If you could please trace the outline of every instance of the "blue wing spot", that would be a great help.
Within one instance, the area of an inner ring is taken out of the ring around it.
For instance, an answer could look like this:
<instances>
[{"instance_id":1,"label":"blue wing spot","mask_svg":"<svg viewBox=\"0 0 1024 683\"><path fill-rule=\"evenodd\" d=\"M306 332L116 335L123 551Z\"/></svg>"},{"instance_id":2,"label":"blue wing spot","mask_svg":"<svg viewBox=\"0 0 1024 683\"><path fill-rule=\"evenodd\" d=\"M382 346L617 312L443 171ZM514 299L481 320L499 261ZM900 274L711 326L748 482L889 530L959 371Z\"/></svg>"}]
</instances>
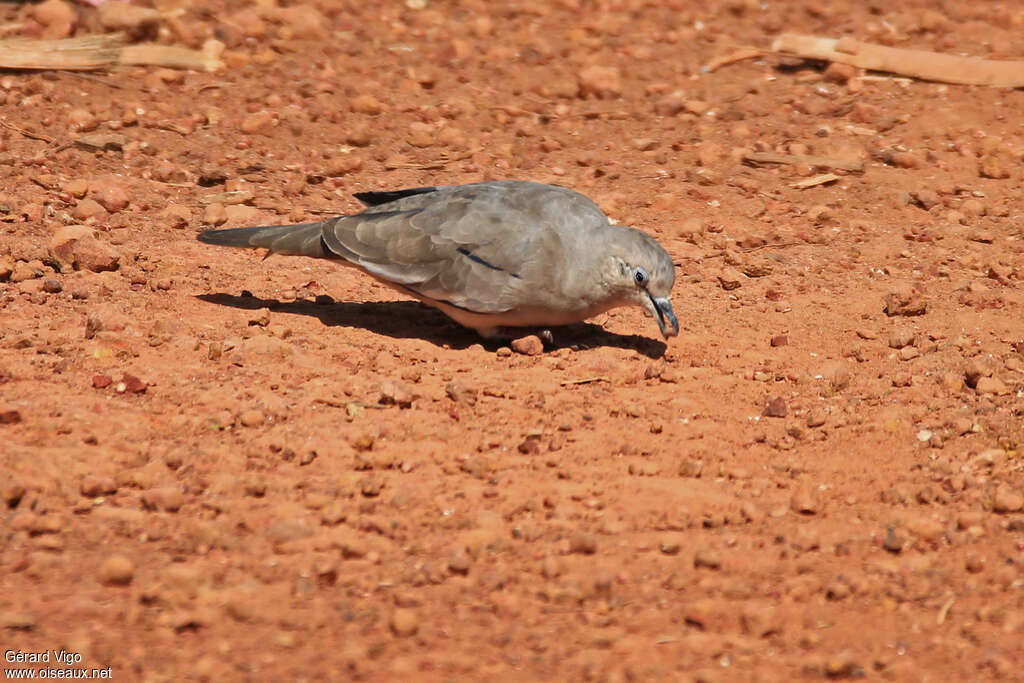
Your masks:
<instances>
[{"instance_id":1,"label":"blue wing spot","mask_svg":"<svg viewBox=\"0 0 1024 683\"><path fill-rule=\"evenodd\" d=\"M496 266L477 256L465 248L458 248L457 251L471 260L493 270L505 272L503 268ZM519 275L511 272L510 276L521 280Z\"/></svg>"}]
</instances>

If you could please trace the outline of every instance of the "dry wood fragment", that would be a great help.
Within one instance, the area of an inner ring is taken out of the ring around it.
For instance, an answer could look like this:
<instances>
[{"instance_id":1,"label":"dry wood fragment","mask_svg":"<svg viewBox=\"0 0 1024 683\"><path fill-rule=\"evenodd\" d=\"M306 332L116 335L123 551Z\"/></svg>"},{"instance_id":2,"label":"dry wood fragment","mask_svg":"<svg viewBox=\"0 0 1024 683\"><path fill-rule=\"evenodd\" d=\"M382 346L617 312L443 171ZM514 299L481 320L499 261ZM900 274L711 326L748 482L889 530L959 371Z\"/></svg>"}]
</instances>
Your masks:
<instances>
[{"instance_id":1,"label":"dry wood fragment","mask_svg":"<svg viewBox=\"0 0 1024 683\"><path fill-rule=\"evenodd\" d=\"M10 123L3 119L0 119L0 126L13 131L25 137L45 142L49 144L53 144L55 140L52 137L30 131Z\"/></svg>"},{"instance_id":2,"label":"dry wood fragment","mask_svg":"<svg viewBox=\"0 0 1024 683\"><path fill-rule=\"evenodd\" d=\"M208 50L199 51L180 47L151 44L128 45L121 50L118 63L122 65L146 65L202 71L216 71L222 64L214 53Z\"/></svg>"},{"instance_id":3,"label":"dry wood fragment","mask_svg":"<svg viewBox=\"0 0 1024 683\"><path fill-rule=\"evenodd\" d=\"M0 68L15 69L27 69L90 70L106 68L117 63L119 49L124 45L124 37L120 34L106 34L56 40L11 39L0 42Z\"/></svg>"},{"instance_id":4,"label":"dry wood fragment","mask_svg":"<svg viewBox=\"0 0 1024 683\"><path fill-rule=\"evenodd\" d=\"M212 71L222 67L219 57L221 44L213 41L201 51L171 46L143 44L137 45L125 45L125 36L120 33L114 33L53 40L13 39L0 41L0 68L23 70L55 70L82 71L104 69L122 65L140 65Z\"/></svg>"},{"instance_id":5,"label":"dry wood fragment","mask_svg":"<svg viewBox=\"0 0 1024 683\"><path fill-rule=\"evenodd\" d=\"M743 48L726 55L713 59L703 66L701 71L705 73L710 73L720 68L743 60L759 58L766 54L765 51L754 48Z\"/></svg>"},{"instance_id":6,"label":"dry wood fragment","mask_svg":"<svg viewBox=\"0 0 1024 683\"><path fill-rule=\"evenodd\" d=\"M837 169L855 172L862 172L864 166L862 161L856 160L846 160L810 155L795 155L770 152L750 152L743 155L743 161L753 165L762 164L792 164L803 163L812 166Z\"/></svg>"},{"instance_id":7,"label":"dry wood fragment","mask_svg":"<svg viewBox=\"0 0 1024 683\"><path fill-rule=\"evenodd\" d=\"M1017 88L1024 87L1024 61L987 60L975 57L964 57L923 50L890 47L843 38L838 40L813 36L783 34L772 43L772 52L805 58L836 62L876 71L880 71L932 81L959 84Z\"/></svg>"},{"instance_id":8,"label":"dry wood fragment","mask_svg":"<svg viewBox=\"0 0 1024 683\"><path fill-rule=\"evenodd\" d=\"M840 179L842 177L832 173L827 173L808 178L791 184L790 187L797 189L806 189L820 185L833 182Z\"/></svg>"},{"instance_id":9,"label":"dry wood fragment","mask_svg":"<svg viewBox=\"0 0 1024 683\"><path fill-rule=\"evenodd\" d=\"M592 377L588 377L577 379L566 380L561 382L561 386L566 386L587 384L597 382L607 382L611 381L607 377L601 376L594 376Z\"/></svg>"}]
</instances>

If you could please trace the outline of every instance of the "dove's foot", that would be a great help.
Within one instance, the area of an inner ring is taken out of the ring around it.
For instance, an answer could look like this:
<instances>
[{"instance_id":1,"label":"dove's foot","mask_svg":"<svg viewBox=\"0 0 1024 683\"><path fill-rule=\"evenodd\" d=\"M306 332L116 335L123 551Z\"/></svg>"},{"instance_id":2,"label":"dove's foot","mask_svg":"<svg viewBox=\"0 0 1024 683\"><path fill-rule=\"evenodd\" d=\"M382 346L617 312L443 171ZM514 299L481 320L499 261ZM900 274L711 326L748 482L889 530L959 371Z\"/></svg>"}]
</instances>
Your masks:
<instances>
[{"instance_id":1,"label":"dove's foot","mask_svg":"<svg viewBox=\"0 0 1024 683\"><path fill-rule=\"evenodd\" d=\"M477 328L476 331L483 337L487 339L509 340L518 339L533 334L540 338L546 346L553 346L555 342L553 333L550 329L544 328L533 328L496 326L488 328Z\"/></svg>"}]
</instances>

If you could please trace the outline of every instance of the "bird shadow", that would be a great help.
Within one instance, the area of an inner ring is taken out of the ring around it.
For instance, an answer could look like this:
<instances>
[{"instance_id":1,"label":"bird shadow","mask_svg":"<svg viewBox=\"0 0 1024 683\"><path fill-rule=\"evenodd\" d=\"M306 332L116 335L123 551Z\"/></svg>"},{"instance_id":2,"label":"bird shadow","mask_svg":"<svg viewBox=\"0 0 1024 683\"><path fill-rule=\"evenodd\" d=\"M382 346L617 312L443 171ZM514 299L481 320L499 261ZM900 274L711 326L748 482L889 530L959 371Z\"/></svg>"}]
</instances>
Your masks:
<instances>
[{"instance_id":1,"label":"bird shadow","mask_svg":"<svg viewBox=\"0 0 1024 683\"><path fill-rule=\"evenodd\" d=\"M277 312L315 317L327 326L357 327L396 339L418 338L436 345L460 350L478 344L491 351L508 344L508 339L485 339L469 329L455 323L435 309L415 301L369 302L344 302L332 301L327 303L299 300L285 302L253 296L218 293L198 295L198 299L208 303L246 310L258 310L264 308ZM612 332L592 323L578 323L553 329L553 344L545 344L548 350L567 348L575 350L603 347L608 347L632 350L652 359L660 358L668 348L664 342L639 335L623 335ZM524 328L523 335L531 333L530 328Z\"/></svg>"}]
</instances>

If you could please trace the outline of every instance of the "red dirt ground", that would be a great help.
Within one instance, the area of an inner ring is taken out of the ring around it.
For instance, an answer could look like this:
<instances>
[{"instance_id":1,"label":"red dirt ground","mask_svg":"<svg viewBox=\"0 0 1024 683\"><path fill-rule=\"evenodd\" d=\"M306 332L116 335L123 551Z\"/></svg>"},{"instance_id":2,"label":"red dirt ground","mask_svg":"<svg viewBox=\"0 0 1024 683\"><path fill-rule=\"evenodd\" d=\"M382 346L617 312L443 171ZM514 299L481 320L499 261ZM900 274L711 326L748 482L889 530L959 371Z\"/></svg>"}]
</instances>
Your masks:
<instances>
[{"instance_id":1,"label":"red dirt ground","mask_svg":"<svg viewBox=\"0 0 1024 683\"><path fill-rule=\"evenodd\" d=\"M142 67L92 74L9 72L0 76L0 494L0 644L23 653L65 649L120 680L605 680L783 681L851 677L901 681L1021 680L1024 663L1024 550L1022 244L1023 91L916 82L770 56L702 72L709 61L789 31L1003 59L1024 59L1024 11L1010 2L556 2L202 2L159 0L150 39L197 48L210 38L223 42L225 68L209 74ZM562 184L592 196L612 217L655 234L679 266L673 300L683 331L665 345L642 312L624 309L555 333L555 347L530 357L482 340L438 314L336 264L207 247L194 239L204 228L304 221L357 209L352 192L513 177ZM2 4L4 35L83 35L104 31L98 8ZM864 170L806 190L791 185L830 168L744 165L749 151L810 154L864 163ZM98 133L124 135L117 149L95 150L74 141Z\"/></svg>"}]
</instances>

